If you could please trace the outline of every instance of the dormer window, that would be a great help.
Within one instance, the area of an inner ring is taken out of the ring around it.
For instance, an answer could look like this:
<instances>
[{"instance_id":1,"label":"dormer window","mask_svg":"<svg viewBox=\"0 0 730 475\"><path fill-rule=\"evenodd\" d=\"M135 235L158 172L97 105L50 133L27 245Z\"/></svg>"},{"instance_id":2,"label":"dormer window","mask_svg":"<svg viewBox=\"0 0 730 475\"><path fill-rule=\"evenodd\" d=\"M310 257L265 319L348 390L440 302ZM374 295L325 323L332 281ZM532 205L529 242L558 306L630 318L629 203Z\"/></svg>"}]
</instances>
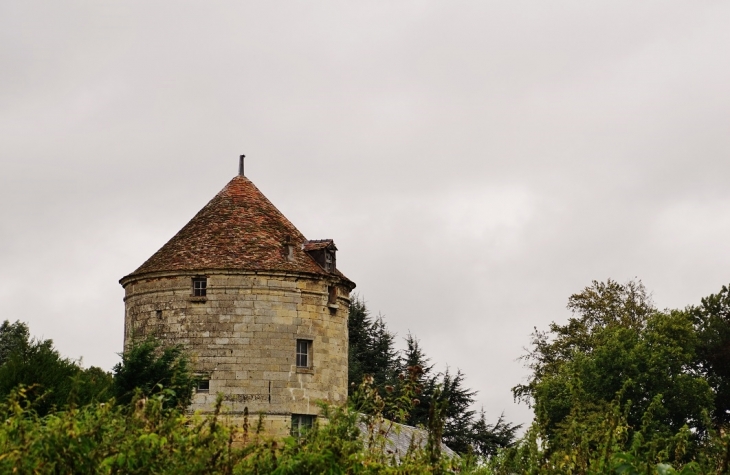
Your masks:
<instances>
[{"instance_id":1,"label":"dormer window","mask_svg":"<svg viewBox=\"0 0 730 475\"><path fill-rule=\"evenodd\" d=\"M331 272L334 270L334 259L333 252L329 251L330 250L325 250L325 266L324 266L326 271Z\"/></svg>"},{"instance_id":2,"label":"dormer window","mask_svg":"<svg viewBox=\"0 0 730 475\"><path fill-rule=\"evenodd\" d=\"M334 243L330 238L326 240L317 240L307 241L303 246L303 250L307 252L326 272L335 272L336 268L336 253L337 249Z\"/></svg>"}]
</instances>

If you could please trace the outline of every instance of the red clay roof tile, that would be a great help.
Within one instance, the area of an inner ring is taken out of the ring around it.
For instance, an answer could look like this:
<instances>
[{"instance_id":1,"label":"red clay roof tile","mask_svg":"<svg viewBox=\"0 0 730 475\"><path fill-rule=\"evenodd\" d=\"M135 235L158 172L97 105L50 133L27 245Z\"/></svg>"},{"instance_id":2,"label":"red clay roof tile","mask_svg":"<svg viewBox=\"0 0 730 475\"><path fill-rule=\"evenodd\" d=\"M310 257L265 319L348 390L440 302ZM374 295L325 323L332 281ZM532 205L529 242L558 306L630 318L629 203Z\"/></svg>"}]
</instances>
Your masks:
<instances>
[{"instance_id":1,"label":"red clay roof tile","mask_svg":"<svg viewBox=\"0 0 730 475\"><path fill-rule=\"evenodd\" d=\"M329 239L323 240L310 240L303 244L303 249L306 251L310 251L327 248L327 247L332 246L336 249L333 240Z\"/></svg>"},{"instance_id":2,"label":"red clay roof tile","mask_svg":"<svg viewBox=\"0 0 730 475\"><path fill-rule=\"evenodd\" d=\"M329 275L303 248L308 241L294 225L271 203L250 180L243 176L236 176L168 242L134 272L122 280L134 276L156 272L216 269L272 271L290 271ZM287 260L286 243L293 244L293 260ZM354 289L354 284L337 270L336 275L348 281Z\"/></svg>"}]
</instances>

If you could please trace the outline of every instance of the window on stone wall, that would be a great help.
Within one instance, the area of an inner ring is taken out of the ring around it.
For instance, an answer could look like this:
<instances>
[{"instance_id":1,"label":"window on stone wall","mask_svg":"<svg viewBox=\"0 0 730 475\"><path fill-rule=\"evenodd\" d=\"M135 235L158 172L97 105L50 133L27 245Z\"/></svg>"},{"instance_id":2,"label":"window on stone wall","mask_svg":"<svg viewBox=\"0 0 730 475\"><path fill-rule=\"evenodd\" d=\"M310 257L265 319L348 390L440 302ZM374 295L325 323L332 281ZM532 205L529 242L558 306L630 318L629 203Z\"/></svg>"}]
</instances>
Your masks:
<instances>
[{"instance_id":1,"label":"window on stone wall","mask_svg":"<svg viewBox=\"0 0 730 475\"><path fill-rule=\"evenodd\" d=\"M310 368L312 363L311 359L312 341L303 339L297 339L296 342L296 366L299 368Z\"/></svg>"},{"instance_id":2,"label":"window on stone wall","mask_svg":"<svg viewBox=\"0 0 730 475\"><path fill-rule=\"evenodd\" d=\"M196 390L199 393L208 393L210 389L210 380L206 377L201 377L201 379L198 379Z\"/></svg>"},{"instance_id":3,"label":"window on stone wall","mask_svg":"<svg viewBox=\"0 0 730 475\"><path fill-rule=\"evenodd\" d=\"M207 277L196 277L192 279L193 289L193 296L202 297L206 296L207 290Z\"/></svg>"},{"instance_id":4,"label":"window on stone wall","mask_svg":"<svg viewBox=\"0 0 730 475\"><path fill-rule=\"evenodd\" d=\"M311 415L299 414L292 414L291 427L291 435L294 437L299 438L312 428L316 416Z\"/></svg>"},{"instance_id":5,"label":"window on stone wall","mask_svg":"<svg viewBox=\"0 0 730 475\"><path fill-rule=\"evenodd\" d=\"M337 287L333 285L332 286L328 286L328 305L336 305L337 303Z\"/></svg>"}]
</instances>

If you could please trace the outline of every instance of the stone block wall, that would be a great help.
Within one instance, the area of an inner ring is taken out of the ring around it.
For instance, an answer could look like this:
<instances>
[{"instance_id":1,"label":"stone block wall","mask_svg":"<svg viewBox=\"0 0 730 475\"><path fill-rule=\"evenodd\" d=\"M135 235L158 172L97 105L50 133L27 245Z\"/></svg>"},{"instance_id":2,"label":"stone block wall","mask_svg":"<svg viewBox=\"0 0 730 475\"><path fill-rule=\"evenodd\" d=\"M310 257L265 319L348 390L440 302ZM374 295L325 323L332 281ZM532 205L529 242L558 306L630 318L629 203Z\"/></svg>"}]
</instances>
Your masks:
<instances>
[{"instance_id":1,"label":"stone block wall","mask_svg":"<svg viewBox=\"0 0 730 475\"><path fill-rule=\"evenodd\" d=\"M317 400L339 404L344 403L347 396L347 365L349 289L338 284L338 280L329 280L298 274L285 273L219 272L211 271L203 274L179 273L125 282L125 346L152 335L171 344L182 343L192 355L194 370L210 378L209 393L196 392L191 410L211 411L218 393L223 393L224 405L233 419L238 420L246 407L249 411L251 424L255 424L259 413L266 414L265 425L269 433L276 434L287 432L291 414L318 414ZM296 339L311 340L311 368L297 368L296 363ZM206 298L192 297L192 278L201 275L208 277ZM337 286L337 304L329 302L328 286Z\"/></svg>"}]
</instances>

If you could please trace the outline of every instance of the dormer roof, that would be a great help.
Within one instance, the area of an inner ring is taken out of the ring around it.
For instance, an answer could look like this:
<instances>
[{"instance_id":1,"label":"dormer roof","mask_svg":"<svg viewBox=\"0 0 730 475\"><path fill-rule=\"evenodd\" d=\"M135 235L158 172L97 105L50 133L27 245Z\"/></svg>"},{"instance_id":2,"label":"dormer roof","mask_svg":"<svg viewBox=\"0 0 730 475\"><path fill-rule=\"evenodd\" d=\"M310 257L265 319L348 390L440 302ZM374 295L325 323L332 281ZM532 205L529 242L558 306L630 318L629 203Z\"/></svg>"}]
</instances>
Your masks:
<instances>
[{"instance_id":1,"label":"dormer roof","mask_svg":"<svg viewBox=\"0 0 730 475\"><path fill-rule=\"evenodd\" d=\"M338 251L332 239L324 239L322 240L310 240L305 243L303 249L306 251L313 251L323 249L330 249L336 251Z\"/></svg>"},{"instance_id":2,"label":"dormer roof","mask_svg":"<svg viewBox=\"0 0 730 475\"><path fill-rule=\"evenodd\" d=\"M238 174L172 238L133 273L122 279L122 283L130 278L147 274L176 271L234 270L269 271L286 271L330 275L304 250L309 242L296 227L274 206L248 178ZM336 276L345 279L354 289L354 283L337 271Z\"/></svg>"}]
</instances>

